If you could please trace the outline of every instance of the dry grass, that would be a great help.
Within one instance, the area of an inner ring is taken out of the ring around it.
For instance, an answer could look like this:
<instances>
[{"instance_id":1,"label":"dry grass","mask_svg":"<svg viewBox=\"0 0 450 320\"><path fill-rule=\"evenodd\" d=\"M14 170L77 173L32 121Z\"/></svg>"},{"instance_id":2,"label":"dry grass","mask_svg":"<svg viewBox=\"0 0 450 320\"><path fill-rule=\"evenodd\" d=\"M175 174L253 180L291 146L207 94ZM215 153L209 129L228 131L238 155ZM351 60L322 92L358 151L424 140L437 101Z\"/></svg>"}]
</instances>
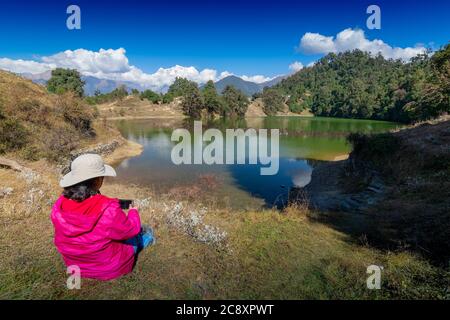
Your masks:
<instances>
[{"instance_id":1,"label":"dry grass","mask_svg":"<svg viewBox=\"0 0 450 320\"><path fill-rule=\"evenodd\" d=\"M132 274L110 282L83 280L81 290L70 291L65 288L66 275L64 265L52 242L53 230L49 217L50 205L58 195L57 179L54 167L41 163L32 164L32 168L40 173L40 178L28 184L19 174L0 168L0 177L5 184L14 188L13 194L1 199L0 224L0 298L53 299L214 299L223 298L294 299L298 298L317 299L443 298L442 273L422 260L405 253L397 254L385 254L363 246L353 244L345 235L311 219L311 213L304 208L291 207L280 213L274 210L255 212L244 212L207 208L203 223L210 225L227 232L226 242L218 246L197 241L186 231L168 223L166 210L177 203L171 196L157 194L152 190L129 185L125 186L108 182L101 191L106 195L137 199L149 199L148 204L141 209L142 221L155 227L158 244L141 253L136 268ZM378 291L367 290L365 286L367 266L373 264L384 265L383 289ZM44 196L36 199L30 206L23 203L23 197L32 187L43 190ZM187 212L204 208L200 203L183 202Z\"/></svg>"},{"instance_id":2,"label":"dry grass","mask_svg":"<svg viewBox=\"0 0 450 320\"><path fill-rule=\"evenodd\" d=\"M12 156L28 160L36 160L45 158L57 162L61 156L77 148L84 142L92 143L96 134L92 127L95 111L92 107L87 106L84 102L70 94L59 96L48 93L45 87L38 85L11 73L0 71L0 129L6 125L8 130L15 130L17 135L22 137L20 140L3 134L0 144L3 144L2 152L11 152Z\"/></svg>"},{"instance_id":3,"label":"dry grass","mask_svg":"<svg viewBox=\"0 0 450 320\"><path fill-rule=\"evenodd\" d=\"M125 99L107 103L98 105L97 107L101 117L109 119L137 119L160 118L184 118L178 99L169 104L153 104L146 99L142 100L138 97L132 96L127 96Z\"/></svg>"}]
</instances>

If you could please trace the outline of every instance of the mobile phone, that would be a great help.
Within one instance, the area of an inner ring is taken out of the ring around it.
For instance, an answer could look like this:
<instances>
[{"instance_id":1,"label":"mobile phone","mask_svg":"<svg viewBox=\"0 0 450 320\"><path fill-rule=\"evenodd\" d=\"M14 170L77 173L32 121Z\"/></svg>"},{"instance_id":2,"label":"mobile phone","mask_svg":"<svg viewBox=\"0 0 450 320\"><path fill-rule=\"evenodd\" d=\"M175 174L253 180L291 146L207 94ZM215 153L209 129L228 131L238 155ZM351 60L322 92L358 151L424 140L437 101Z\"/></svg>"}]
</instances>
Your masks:
<instances>
[{"instance_id":1,"label":"mobile phone","mask_svg":"<svg viewBox=\"0 0 450 320\"><path fill-rule=\"evenodd\" d=\"M119 203L122 210L127 210L132 206L133 202L133 200L119 199Z\"/></svg>"}]
</instances>

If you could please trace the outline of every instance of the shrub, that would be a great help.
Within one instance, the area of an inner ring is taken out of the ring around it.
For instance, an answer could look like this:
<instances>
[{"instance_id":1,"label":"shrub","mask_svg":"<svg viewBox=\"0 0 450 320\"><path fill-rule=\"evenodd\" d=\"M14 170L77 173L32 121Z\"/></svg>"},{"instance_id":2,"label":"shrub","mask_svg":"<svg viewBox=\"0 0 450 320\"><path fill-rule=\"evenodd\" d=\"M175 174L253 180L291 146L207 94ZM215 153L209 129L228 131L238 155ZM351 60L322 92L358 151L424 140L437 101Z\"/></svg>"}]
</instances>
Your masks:
<instances>
[{"instance_id":1,"label":"shrub","mask_svg":"<svg viewBox=\"0 0 450 320\"><path fill-rule=\"evenodd\" d=\"M94 116L92 108L83 103L82 100L78 99L72 95L65 95L59 99L57 103L58 108L62 115L65 121L70 124L80 133L85 136L91 137L95 136L95 132L92 127L92 123Z\"/></svg>"},{"instance_id":2,"label":"shrub","mask_svg":"<svg viewBox=\"0 0 450 320\"><path fill-rule=\"evenodd\" d=\"M16 119L8 119L4 118L0 120L0 153L4 153L10 151L16 150L21 148L27 143L27 139L28 133L25 127Z\"/></svg>"},{"instance_id":3,"label":"shrub","mask_svg":"<svg viewBox=\"0 0 450 320\"><path fill-rule=\"evenodd\" d=\"M32 145L28 144L25 146L24 146L20 152L20 154L25 160L32 161L36 161L40 159L42 155L42 151L36 146L31 144Z\"/></svg>"},{"instance_id":4,"label":"shrub","mask_svg":"<svg viewBox=\"0 0 450 320\"><path fill-rule=\"evenodd\" d=\"M67 124L63 124L56 127L49 131L46 137L46 142L43 148L43 154L48 160L56 162L66 157L78 146L78 141L77 139L79 136L74 128L70 128Z\"/></svg>"},{"instance_id":5,"label":"shrub","mask_svg":"<svg viewBox=\"0 0 450 320\"><path fill-rule=\"evenodd\" d=\"M0 120L4 119L5 118L4 113L2 101L0 99Z\"/></svg>"},{"instance_id":6,"label":"shrub","mask_svg":"<svg viewBox=\"0 0 450 320\"><path fill-rule=\"evenodd\" d=\"M140 98L143 100L144 99L146 99L151 102L155 104L159 103L161 99L161 96L157 93L151 90L146 90L140 94Z\"/></svg>"},{"instance_id":7,"label":"shrub","mask_svg":"<svg viewBox=\"0 0 450 320\"><path fill-rule=\"evenodd\" d=\"M44 105L37 100L23 100L18 102L16 108L17 114L16 112L17 117L24 121L27 121L32 123L46 126L50 126L49 119L49 115L51 112L50 107Z\"/></svg>"},{"instance_id":8,"label":"shrub","mask_svg":"<svg viewBox=\"0 0 450 320\"><path fill-rule=\"evenodd\" d=\"M167 93L163 95L162 100L163 103L166 104L173 102L174 98L175 98L173 94L169 93Z\"/></svg>"}]
</instances>

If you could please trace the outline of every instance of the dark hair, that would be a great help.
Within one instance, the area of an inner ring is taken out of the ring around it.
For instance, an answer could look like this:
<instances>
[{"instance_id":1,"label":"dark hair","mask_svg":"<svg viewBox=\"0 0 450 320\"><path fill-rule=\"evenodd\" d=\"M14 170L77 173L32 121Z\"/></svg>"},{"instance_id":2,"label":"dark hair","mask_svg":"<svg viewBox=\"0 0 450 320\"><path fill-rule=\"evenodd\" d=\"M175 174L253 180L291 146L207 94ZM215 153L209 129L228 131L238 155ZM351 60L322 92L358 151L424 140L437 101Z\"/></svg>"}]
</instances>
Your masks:
<instances>
[{"instance_id":1,"label":"dark hair","mask_svg":"<svg viewBox=\"0 0 450 320\"><path fill-rule=\"evenodd\" d=\"M62 195L67 198L73 200L77 202L81 202L99 193L99 191L94 189L94 183L96 179L97 178L93 178L79 183L75 185L68 187L64 188Z\"/></svg>"}]
</instances>

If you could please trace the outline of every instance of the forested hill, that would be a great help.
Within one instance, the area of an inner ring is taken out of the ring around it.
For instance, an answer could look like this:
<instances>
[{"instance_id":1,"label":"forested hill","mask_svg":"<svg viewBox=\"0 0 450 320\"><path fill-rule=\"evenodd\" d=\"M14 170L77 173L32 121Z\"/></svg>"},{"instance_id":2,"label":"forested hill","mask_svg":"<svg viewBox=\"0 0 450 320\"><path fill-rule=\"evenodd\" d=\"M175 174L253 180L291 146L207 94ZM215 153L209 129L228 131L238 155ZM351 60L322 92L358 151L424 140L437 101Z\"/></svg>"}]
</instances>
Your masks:
<instances>
[{"instance_id":1,"label":"forested hill","mask_svg":"<svg viewBox=\"0 0 450 320\"><path fill-rule=\"evenodd\" d=\"M292 111L298 111L304 109L310 109L315 115L351 118L360 118L377 119L404 122L412 122L435 117L443 113L450 112L450 45L430 55L418 56L408 63L385 59L380 55L373 57L367 53L358 50L337 54L331 53L321 59L312 67L303 69L275 86L282 94L289 97L288 103Z\"/></svg>"}]
</instances>

